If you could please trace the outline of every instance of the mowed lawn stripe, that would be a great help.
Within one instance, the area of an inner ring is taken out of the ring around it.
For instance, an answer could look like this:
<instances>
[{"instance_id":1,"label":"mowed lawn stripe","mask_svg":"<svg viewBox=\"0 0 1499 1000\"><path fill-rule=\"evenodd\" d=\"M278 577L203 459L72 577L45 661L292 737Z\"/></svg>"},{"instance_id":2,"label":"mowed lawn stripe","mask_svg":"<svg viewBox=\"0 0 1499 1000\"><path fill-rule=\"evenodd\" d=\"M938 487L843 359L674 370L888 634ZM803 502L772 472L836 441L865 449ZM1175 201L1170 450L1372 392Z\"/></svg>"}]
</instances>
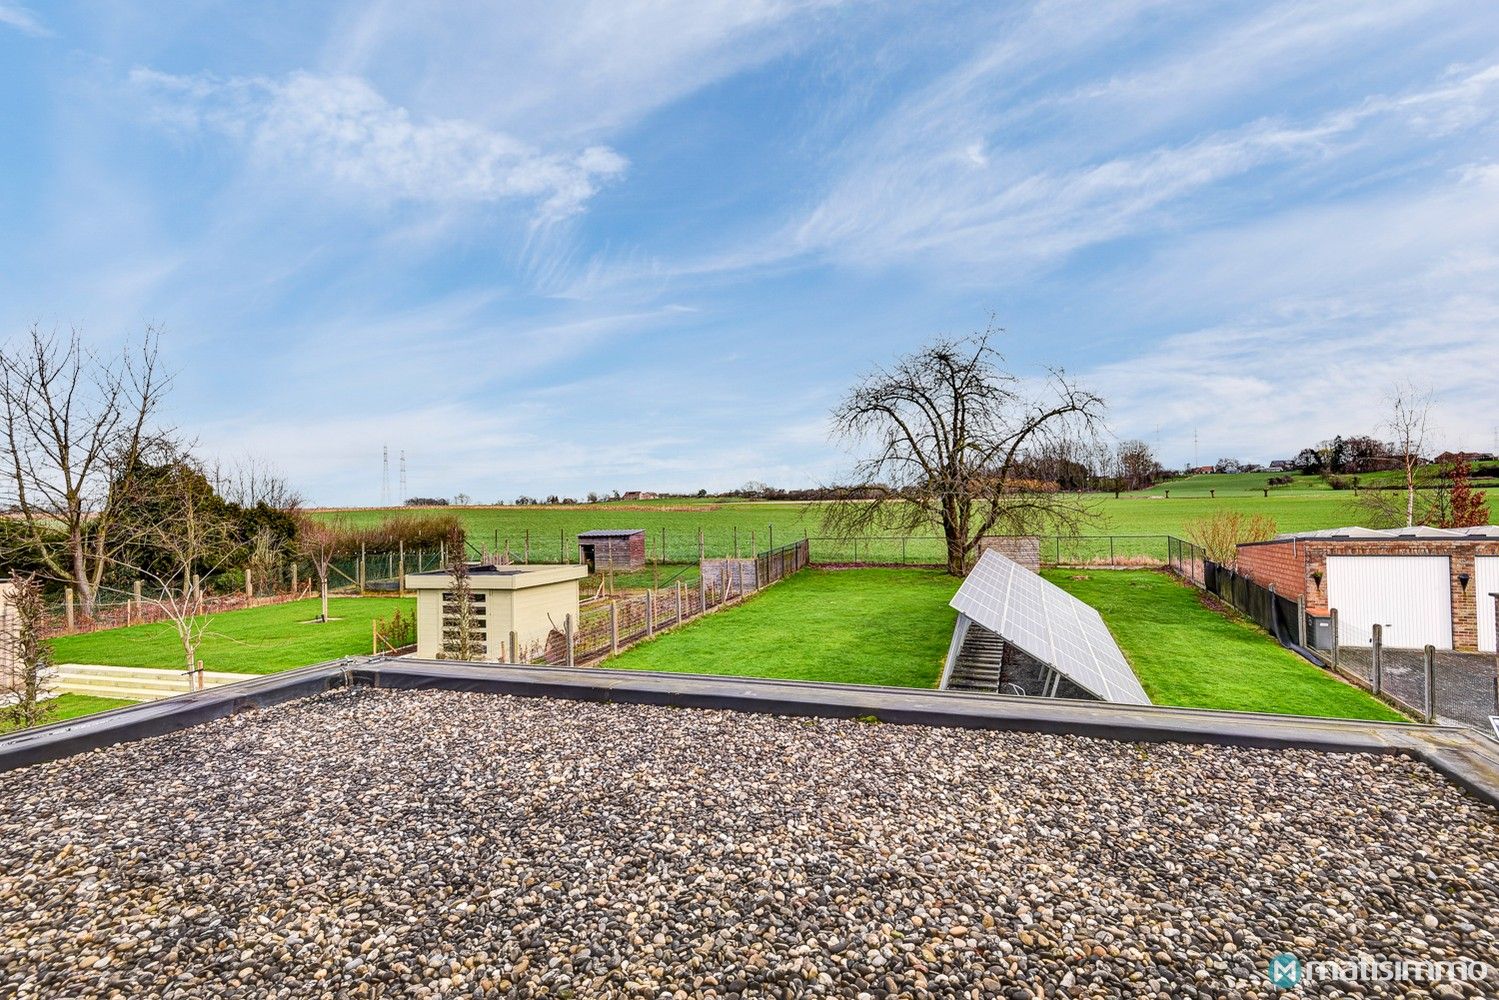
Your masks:
<instances>
[{"instance_id":1,"label":"mowed lawn stripe","mask_svg":"<svg viewBox=\"0 0 1499 1000\"><path fill-rule=\"evenodd\" d=\"M1378 700L1285 649L1247 619L1231 611L1222 613L1204 606L1199 591L1160 571L1044 570L1043 576L1099 611L1154 704L1172 706L1327 717L1403 721L1403 717Z\"/></svg>"},{"instance_id":2,"label":"mowed lawn stripe","mask_svg":"<svg viewBox=\"0 0 1499 1000\"><path fill-rule=\"evenodd\" d=\"M808 569L769 588L736 607L728 608L638 645L602 665L612 668L650 670L913 687L934 687L939 677L956 616L948 604L960 581L937 571L872 569L858 570L826 570Z\"/></svg>"}]
</instances>

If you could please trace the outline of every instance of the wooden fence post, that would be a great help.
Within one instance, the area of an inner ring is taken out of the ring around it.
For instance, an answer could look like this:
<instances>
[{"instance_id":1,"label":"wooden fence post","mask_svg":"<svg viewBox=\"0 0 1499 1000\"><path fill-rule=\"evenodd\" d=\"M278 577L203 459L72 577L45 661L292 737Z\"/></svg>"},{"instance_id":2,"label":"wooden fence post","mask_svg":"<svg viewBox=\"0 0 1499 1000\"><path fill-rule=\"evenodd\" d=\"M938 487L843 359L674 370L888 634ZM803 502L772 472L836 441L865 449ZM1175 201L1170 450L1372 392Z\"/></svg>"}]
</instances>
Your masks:
<instances>
[{"instance_id":1,"label":"wooden fence post","mask_svg":"<svg viewBox=\"0 0 1499 1000\"><path fill-rule=\"evenodd\" d=\"M699 585L699 613L705 613L708 608L706 579L700 568Z\"/></svg>"},{"instance_id":2,"label":"wooden fence post","mask_svg":"<svg viewBox=\"0 0 1499 1000\"><path fill-rule=\"evenodd\" d=\"M653 636L654 632L654 610L653 591L647 590L645 594L645 613L647 637Z\"/></svg>"},{"instance_id":3,"label":"wooden fence post","mask_svg":"<svg viewBox=\"0 0 1499 1000\"><path fill-rule=\"evenodd\" d=\"M508 643L509 661L513 664L520 663L518 653L519 652L517 631L511 630L508 635Z\"/></svg>"},{"instance_id":4,"label":"wooden fence post","mask_svg":"<svg viewBox=\"0 0 1499 1000\"><path fill-rule=\"evenodd\" d=\"M245 594L247 602L253 600L254 592L252 574L252 568L247 566L244 571L245 577Z\"/></svg>"},{"instance_id":5,"label":"wooden fence post","mask_svg":"<svg viewBox=\"0 0 1499 1000\"><path fill-rule=\"evenodd\" d=\"M142 581L136 578L132 585L135 617L140 618L143 614L143 604Z\"/></svg>"},{"instance_id":6,"label":"wooden fence post","mask_svg":"<svg viewBox=\"0 0 1499 1000\"><path fill-rule=\"evenodd\" d=\"M65 588L65 623L67 631L71 633L75 630L76 624L74 601L75 600L73 587L69 586Z\"/></svg>"},{"instance_id":7,"label":"wooden fence post","mask_svg":"<svg viewBox=\"0 0 1499 1000\"><path fill-rule=\"evenodd\" d=\"M291 562L291 572L290 576L292 593L295 594L298 589L298 565L296 561Z\"/></svg>"},{"instance_id":8,"label":"wooden fence post","mask_svg":"<svg viewBox=\"0 0 1499 1000\"><path fill-rule=\"evenodd\" d=\"M530 561L530 535L529 528L525 529L524 546L524 557L523 561L528 565Z\"/></svg>"},{"instance_id":9,"label":"wooden fence post","mask_svg":"<svg viewBox=\"0 0 1499 1000\"><path fill-rule=\"evenodd\" d=\"M575 665L574 630L572 613L568 613L565 617L564 621L566 645L566 665L570 667Z\"/></svg>"},{"instance_id":10,"label":"wooden fence post","mask_svg":"<svg viewBox=\"0 0 1499 1000\"><path fill-rule=\"evenodd\" d=\"M739 546L737 530L737 525L733 527L733 556L737 559L739 555Z\"/></svg>"},{"instance_id":11,"label":"wooden fence post","mask_svg":"<svg viewBox=\"0 0 1499 1000\"><path fill-rule=\"evenodd\" d=\"M619 649L618 640L618 603L610 601L610 651L611 655L616 655Z\"/></svg>"}]
</instances>

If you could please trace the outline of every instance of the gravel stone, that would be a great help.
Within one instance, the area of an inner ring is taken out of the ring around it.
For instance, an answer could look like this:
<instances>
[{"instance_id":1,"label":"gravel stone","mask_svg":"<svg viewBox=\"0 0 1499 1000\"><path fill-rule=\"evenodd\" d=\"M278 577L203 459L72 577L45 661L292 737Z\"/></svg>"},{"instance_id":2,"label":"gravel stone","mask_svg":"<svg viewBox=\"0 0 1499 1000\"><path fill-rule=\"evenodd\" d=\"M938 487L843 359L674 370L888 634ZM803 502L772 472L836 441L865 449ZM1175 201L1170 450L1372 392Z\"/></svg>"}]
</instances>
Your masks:
<instances>
[{"instance_id":1,"label":"gravel stone","mask_svg":"<svg viewBox=\"0 0 1499 1000\"><path fill-rule=\"evenodd\" d=\"M324 695L9 773L0 807L0 998L81 997L748 997L1269 998L1268 959L1284 950L1315 959L1479 960L1499 968L1499 814L1407 757L1164 745L461 693L353 691ZM1485 996L1499 994L1496 978L1477 984L1303 982L1299 996Z\"/></svg>"}]
</instances>

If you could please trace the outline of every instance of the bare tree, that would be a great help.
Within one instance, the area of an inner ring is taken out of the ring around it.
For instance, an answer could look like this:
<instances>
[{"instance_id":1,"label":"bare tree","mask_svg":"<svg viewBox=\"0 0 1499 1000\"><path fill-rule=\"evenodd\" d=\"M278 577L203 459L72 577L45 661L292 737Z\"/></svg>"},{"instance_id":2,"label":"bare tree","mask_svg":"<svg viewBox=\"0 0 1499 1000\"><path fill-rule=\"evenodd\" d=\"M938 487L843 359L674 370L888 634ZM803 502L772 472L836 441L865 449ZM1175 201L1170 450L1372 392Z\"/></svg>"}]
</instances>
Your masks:
<instances>
[{"instance_id":1,"label":"bare tree","mask_svg":"<svg viewBox=\"0 0 1499 1000\"><path fill-rule=\"evenodd\" d=\"M51 665L51 646L43 638L45 631L45 609L41 585L34 576L12 574L8 582L0 586L0 668L0 692L7 696L5 703L0 703L0 721L21 728L31 727L45 721L49 708L45 701L43 688L46 674Z\"/></svg>"},{"instance_id":2,"label":"bare tree","mask_svg":"<svg viewBox=\"0 0 1499 1000\"><path fill-rule=\"evenodd\" d=\"M877 369L858 382L832 414L838 436L873 452L856 464L853 483L843 489L844 497L825 508L824 529L840 537L855 537L885 530L909 531L928 524L939 527L945 540L947 572L960 576L970 566L980 537L994 532L1025 533L1043 529L1074 532L1094 516L1079 496L1020 474L1028 451L1060 438L1092 436L1101 418L1103 400L1069 380L1061 370L1051 370L1046 397L1036 401L1025 396L1020 378L1002 368L1003 359L989 342L999 331L993 328L961 340L942 338L886 369Z\"/></svg>"},{"instance_id":3,"label":"bare tree","mask_svg":"<svg viewBox=\"0 0 1499 1000\"><path fill-rule=\"evenodd\" d=\"M442 658L467 662L479 659L477 627L469 568L464 537L460 529L455 529L449 538L446 547L449 554L449 572L453 580L452 589L443 594L440 615L442 634Z\"/></svg>"},{"instance_id":4,"label":"bare tree","mask_svg":"<svg viewBox=\"0 0 1499 1000\"><path fill-rule=\"evenodd\" d=\"M321 600L321 611L319 621L325 622L329 621L329 579L332 563L344 550L348 533L345 523L337 519L312 518L305 515L300 519L297 534L297 544L299 555L309 560L319 581Z\"/></svg>"},{"instance_id":5,"label":"bare tree","mask_svg":"<svg viewBox=\"0 0 1499 1000\"><path fill-rule=\"evenodd\" d=\"M187 454L176 454L166 462L141 471L131 481L137 493L130 517L122 518L120 570L147 582L142 595L175 627L188 675L197 670L198 652L211 627L202 580L225 568L239 550L235 523L228 504L218 496L204 470ZM147 510L150 516L142 517L133 512Z\"/></svg>"},{"instance_id":6,"label":"bare tree","mask_svg":"<svg viewBox=\"0 0 1499 1000\"><path fill-rule=\"evenodd\" d=\"M227 466L217 462L210 477L218 493L227 501L245 509L251 509L261 504L273 510L292 512L299 510L303 503L303 496L291 484L289 480L273 463L247 454Z\"/></svg>"},{"instance_id":7,"label":"bare tree","mask_svg":"<svg viewBox=\"0 0 1499 1000\"><path fill-rule=\"evenodd\" d=\"M171 380L158 366L158 335L149 328L138 346L109 359L85 347L76 331L65 337L44 333L35 325L19 345L6 345L0 360L0 503L14 510L46 575L75 588L84 614L93 614L102 579L114 553L117 488L122 477L127 478L153 437L152 421Z\"/></svg>"},{"instance_id":8,"label":"bare tree","mask_svg":"<svg viewBox=\"0 0 1499 1000\"><path fill-rule=\"evenodd\" d=\"M1404 474L1406 493L1405 513L1407 526L1415 524L1418 471L1422 463L1422 455L1429 429L1429 413L1432 403L1432 391L1409 382L1393 385L1388 398L1387 418L1384 426L1392 434L1394 450Z\"/></svg>"}]
</instances>

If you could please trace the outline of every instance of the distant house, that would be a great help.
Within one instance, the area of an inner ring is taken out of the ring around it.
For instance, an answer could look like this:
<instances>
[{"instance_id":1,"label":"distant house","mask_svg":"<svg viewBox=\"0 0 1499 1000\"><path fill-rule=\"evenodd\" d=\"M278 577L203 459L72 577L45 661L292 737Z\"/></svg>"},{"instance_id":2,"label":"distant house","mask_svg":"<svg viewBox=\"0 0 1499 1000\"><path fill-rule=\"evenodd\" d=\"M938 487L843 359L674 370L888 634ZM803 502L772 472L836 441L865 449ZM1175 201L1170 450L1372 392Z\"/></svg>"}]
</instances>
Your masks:
<instances>
[{"instance_id":1,"label":"distant house","mask_svg":"<svg viewBox=\"0 0 1499 1000\"><path fill-rule=\"evenodd\" d=\"M1268 464L1268 469L1272 471L1284 471L1291 470L1295 468L1294 460L1273 460Z\"/></svg>"},{"instance_id":2,"label":"distant house","mask_svg":"<svg viewBox=\"0 0 1499 1000\"><path fill-rule=\"evenodd\" d=\"M1190 470L1192 474L1202 475L1205 474L1211 474L1215 472L1214 466L1208 465L1206 466L1199 466Z\"/></svg>"},{"instance_id":3,"label":"distant house","mask_svg":"<svg viewBox=\"0 0 1499 1000\"><path fill-rule=\"evenodd\" d=\"M624 492L621 496L622 499L628 501L651 500L659 498L659 494L655 492L634 490Z\"/></svg>"},{"instance_id":4,"label":"distant house","mask_svg":"<svg viewBox=\"0 0 1499 1000\"><path fill-rule=\"evenodd\" d=\"M1493 461L1495 456L1489 453L1469 451L1445 451L1435 456L1434 462L1440 465L1450 465L1460 460L1465 460L1471 464L1479 462Z\"/></svg>"}]
</instances>

